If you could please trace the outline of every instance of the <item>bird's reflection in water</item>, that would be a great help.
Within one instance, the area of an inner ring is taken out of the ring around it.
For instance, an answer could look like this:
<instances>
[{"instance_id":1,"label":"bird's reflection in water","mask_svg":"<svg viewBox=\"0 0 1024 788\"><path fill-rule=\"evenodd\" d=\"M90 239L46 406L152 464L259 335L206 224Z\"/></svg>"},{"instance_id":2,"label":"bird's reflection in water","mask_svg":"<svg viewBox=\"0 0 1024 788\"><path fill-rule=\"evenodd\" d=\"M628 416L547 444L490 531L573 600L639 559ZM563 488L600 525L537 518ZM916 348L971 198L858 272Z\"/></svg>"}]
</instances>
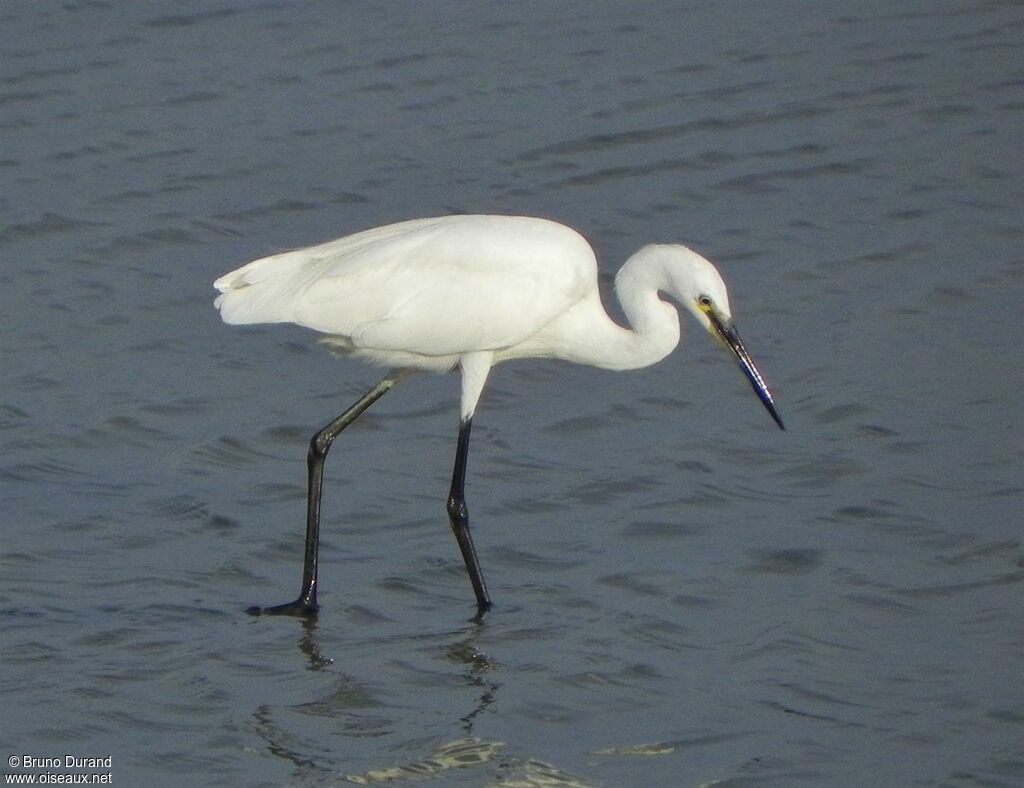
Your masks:
<instances>
[{"instance_id":1,"label":"bird's reflection in water","mask_svg":"<svg viewBox=\"0 0 1024 788\"><path fill-rule=\"evenodd\" d=\"M395 729L395 721L390 718L386 701L375 696L373 681L362 682L340 671L337 659L327 656L319 637L316 616L301 619L302 633L297 643L308 671L331 672L339 677L326 695L316 700L290 706L260 705L253 714L254 729L272 755L291 764L306 777L316 779L337 775L336 766L325 753L336 750L334 745L324 746L331 739L386 736ZM437 745L421 760L345 776L346 781L361 784L388 782L397 779L424 779L438 776L447 770L473 767L492 761L504 745L500 742L478 739L473 732L475 721L496 702L500 684L495 677L500 669L498 663L483 651L479 643L483 625L476 623L455 633L429 636L434 643L428 650L457 668L467 687L472 688L472 700L462 715L450 721L464 733L460 738Z\"/></svg>"},{"instance_id":2,"label":"bird's reflection in water","mask_svg":"<svg viewBox=\"0 0 1024 788\"><path fill-rule=\"evenodd\" d=\"M307 657L307 670L319 671L333 663L333 659L323 655L317 636L317 619L314 615L301 618L302 634L299 640L300 651Z\"/></svg>"},{"instance_id":3,"label":"bird's reflection in water","mask_svg":"<svg viewBox=\"0 0 1024 788\"><path fill-rule=\"evenodd\" d=\"M477 622L466 637L450 646L446 652L447 659L465 665L466 669L463 674L468 686L477 687L480 692L476 705L470 712L460 719L467 736L473 736L473 726L475 719L491 706L496 700L500 683L494 680L493 675L499 668L498 664L479 648L479 636L483 625Z\"/></svg>"}]
</instances>

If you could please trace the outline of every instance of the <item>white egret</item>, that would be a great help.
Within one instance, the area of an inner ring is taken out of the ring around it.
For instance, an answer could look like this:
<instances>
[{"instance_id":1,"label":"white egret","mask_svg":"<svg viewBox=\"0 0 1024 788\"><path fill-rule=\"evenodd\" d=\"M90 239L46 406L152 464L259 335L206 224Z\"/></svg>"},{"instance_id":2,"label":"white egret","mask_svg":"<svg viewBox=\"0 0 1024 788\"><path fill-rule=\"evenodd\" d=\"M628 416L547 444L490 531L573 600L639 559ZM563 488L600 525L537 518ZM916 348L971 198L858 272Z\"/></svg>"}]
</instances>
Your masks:
<instances>
[{"instance_id":1,"label":"white egret","mask_svg":"<svg viewBox=\"0 0 1024 788\"><path fill-rule=\"evenodd\" d=\"M761 401L780 428L784 428L769 391L734 329L725 285L713 264L683 245L648 245L629 258L615 277L616 292L631 328L621 327L607 315L599 298L596 257L585 239L569 227L541 218L485 215L456 215L407 221L362 231L333 241L256 260L216 280L216 306L226 324L291 322L325 334L321 341L336 353L354 356L388 368L388 374L351 407L311 437L308 455L308 495L304 571L299 598L292 602L250 612L312 614L317 610L319 518L324 460L336 436L385 393L407 370L461 371L461 414L457 448L447 511L475 593L479 616L492 607L470 533L464 489L471 421L487 376L494 363L520 358L555 358L612 370L636 369L657 363L675 348L680 338L679 314L659 293L665 293L693 314L699 323L731 351Z\"/></svg>"}]
</instances>

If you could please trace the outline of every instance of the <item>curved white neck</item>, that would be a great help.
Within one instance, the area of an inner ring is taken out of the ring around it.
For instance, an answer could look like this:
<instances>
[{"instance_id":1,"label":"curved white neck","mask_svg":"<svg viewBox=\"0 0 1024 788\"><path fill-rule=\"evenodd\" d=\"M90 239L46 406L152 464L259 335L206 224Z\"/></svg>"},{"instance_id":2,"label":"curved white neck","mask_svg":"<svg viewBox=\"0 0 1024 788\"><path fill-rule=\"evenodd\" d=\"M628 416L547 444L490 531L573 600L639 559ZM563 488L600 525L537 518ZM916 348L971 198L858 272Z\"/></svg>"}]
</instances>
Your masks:
<instances>
[{"instance_id":1,"label":"curved white neck","mask_svg":"<svg viewBox=\"0 0 1024 788\"><path fill-rule=\"evenodd\" d=\"M575 337L576 342L566 343L564 357L568 360L612 370L627 370L647 367L663 359L677 346L680 338L679 314L675 307L658 296L659 290L677 295L665 262L666 256L658 253L658 247L644 247L625 262L615 279L616 294L629 325L626 329L609 318L595 293L592 307L600 313L587 322L586 336Z\"/></svg>"},{"instance_id":2,"label":"curved white neck","mask_svg":"<svg viewBox=\"0 0 1024 788\"><path fill-rule=\"evenodd\" d=\"M661 291L681 299L670 274L665 246L645 246L628 259L615 277L615 292L632 330L624 330L614 354L609 354L609 361L616 361L610 368L626 370L649 366L663 359L677 347L680 339L680 326L678 309L658 296Z\"/></svg>"}]
</instances>

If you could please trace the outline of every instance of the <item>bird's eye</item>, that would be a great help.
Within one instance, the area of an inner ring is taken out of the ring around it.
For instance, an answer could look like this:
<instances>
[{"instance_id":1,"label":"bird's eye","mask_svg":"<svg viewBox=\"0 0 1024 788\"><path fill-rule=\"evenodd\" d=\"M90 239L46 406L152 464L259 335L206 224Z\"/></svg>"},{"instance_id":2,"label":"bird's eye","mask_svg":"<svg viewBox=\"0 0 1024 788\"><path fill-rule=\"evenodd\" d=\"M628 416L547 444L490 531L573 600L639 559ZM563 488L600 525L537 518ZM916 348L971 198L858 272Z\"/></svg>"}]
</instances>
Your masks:
<instances>
[{"instance_id":1,"label":"bird's eye","mask_svg":"<svg viewBox=\"0 0 1024 788\"><path fill-rule=\"evenodd\" d=\"M709 309L712 305L712 300L709 296L705 295L700 295L697 300L699 306L704 310Z\"/></svg>"}]
</instances>

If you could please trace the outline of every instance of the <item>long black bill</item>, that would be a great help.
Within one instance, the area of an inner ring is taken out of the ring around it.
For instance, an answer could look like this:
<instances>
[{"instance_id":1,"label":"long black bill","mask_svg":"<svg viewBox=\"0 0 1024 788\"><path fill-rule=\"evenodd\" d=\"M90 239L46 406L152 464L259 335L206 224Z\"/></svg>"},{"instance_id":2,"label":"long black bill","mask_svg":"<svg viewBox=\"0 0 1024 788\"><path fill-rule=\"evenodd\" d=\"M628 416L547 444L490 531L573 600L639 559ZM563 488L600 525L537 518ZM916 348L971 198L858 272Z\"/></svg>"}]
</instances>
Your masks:
<instances>
[{"instance_id":1,"label":"long black bill","mask_svg":"<svg viewBox=\"0 0 1024 788\"><path fill-rule=\"evenodd\" d=\"M729 321L725 320L712 310L707 313L712 326L719 337L734 354L741 369L747 378L756 394L779 427L784 430L785 428L768 388L743 344L734 325Z\"/></svg>"}]
</instances>

